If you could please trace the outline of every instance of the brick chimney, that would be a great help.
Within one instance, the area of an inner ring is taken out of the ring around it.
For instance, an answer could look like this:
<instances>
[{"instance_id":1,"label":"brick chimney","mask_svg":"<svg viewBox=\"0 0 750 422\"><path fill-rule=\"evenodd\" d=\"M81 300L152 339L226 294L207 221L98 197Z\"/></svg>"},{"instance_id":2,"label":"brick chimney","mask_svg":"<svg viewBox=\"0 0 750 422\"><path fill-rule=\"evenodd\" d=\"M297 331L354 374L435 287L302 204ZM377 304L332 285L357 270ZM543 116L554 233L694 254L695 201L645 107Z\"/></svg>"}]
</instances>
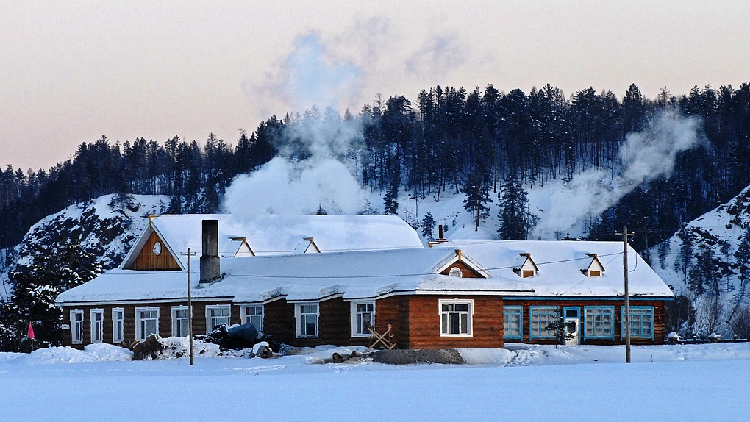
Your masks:
<instances>
[{"instance_id":1,"label":"brick chimney","mask_svg":"<svg viewBox=\"0 0 750 422\"><path fill-rule=\"evenodd\" d=\"M448 241L444 236L444 228L442 224L438 226L438 238L433 241L428 243L428 246L431 247L437 244L444 243L448 242Z\"/></svg>"},{"instance_id":2,"label":"brick chimney","mask_svg":"<svg viewBox=\"0 0 750 422\"><path fill-rule=\"evenodd\" d=\"M220 259L218 253L218 220L202 220L202 253L200 259L200 283L209 283L221 278L220 263Z\"/></svg>"}]
</instances>

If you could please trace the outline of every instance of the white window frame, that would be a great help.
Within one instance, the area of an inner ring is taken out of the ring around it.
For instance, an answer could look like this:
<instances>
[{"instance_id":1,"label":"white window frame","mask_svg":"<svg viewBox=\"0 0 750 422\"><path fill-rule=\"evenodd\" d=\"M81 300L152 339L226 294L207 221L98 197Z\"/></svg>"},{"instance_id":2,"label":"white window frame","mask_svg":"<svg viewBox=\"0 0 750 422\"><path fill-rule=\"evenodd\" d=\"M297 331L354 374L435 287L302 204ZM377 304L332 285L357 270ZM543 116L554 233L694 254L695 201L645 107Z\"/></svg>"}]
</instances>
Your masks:
<instances>
[{"instance_id":1,"label":"white window frame","mask_svg":"<svg viewBox=\"0 0 750 422\"><path fill-rule=\"evenodd\" d=\"M84 339L84 311L80 309L74 309L70 311L71 329L71 344L82 344ZM76 316L80 316L80 320L76 319Z\"/></svg>"},{"instance_id":2,"label":"white window frame","mask_svg":"<svg viewBox=\"0 0 750 422\"><path fill-rule=\"evenodd\" d=\"M256 304L254 305L245 305L241 306L241 323L245 324L249 322L255 327L258 332L263 332L264 318L265 310L263 304ZM248 310L252 308L254 313L252 315L248 315ZM258 324L254 323L253 320L259 321Z\"/></svg>"},{"instance_id":3,"label":"white window frame","mask_svg":"<svg viewBox=\"0 0 750 422\"><path fill-rule=\"evenodd\" d=\"M207 332L211 332L214 326L223 324L222 323L214 324L215 320L222 319L226 318L226 327L229 327L231 323L231 305L210 305L206 306L206 328ZM226 315L216 316L211 316L211 311L217 311L215 310L226 311Z\"/></svg>"},{"instance_id":4,"label":"white window frame","mask_svg":"<svg viewBox=\"0 0 750 422\"><path fill-rule=\"evenodd\" d=\"M141 319L141 312L156 312L155 322L156 322L155 328L156 329L154 334L159 335L159 331L160 309L157 307L136 307L135 310L136 332L136 340L140 341L145 339L149 335L144 335L142 324L145 321L155 319L152 317L145 319Z\"/></svg>"},{"instance_id":5,"label":"white window frame","mask_svg":"<svg viewBox=\"0 0 750 422\"><path fill-rule=\"evenodd\" d=\"M370 337L370 331L366 328L375 326L376 316L375 301L358 301L354 302L351 302L351 337ZM365 315L369 315L370 324L366 327L364 326L366 319ZM365 310L360 310L360 305L364 306Z\"/></svg>"},{"instance_id":6,"label":"white window frame","mask_svg":"<svg viewBox=\"0 0 750 422\"><path fill-rule=\"evenodd\" d=\"M186 306L171 306L171 331L173 337L189 337L190 333L190 329L189 325L190 321L189 315L188 313L186 317L180 318L177 317L177 311L185 311L187 312L189 308ZM179 330L184 325L187 329L187 333L184 335L180 335Z\"/></svg>"},{"instance_id":7,"label":"white window frame","mask_svg":"<svg viewBox=\"0 0 750 422\"><path fill-rule=\"evenodd\" d=\"M99 308L95 309L90 309L90 343L102 343L104 339L103 338L104 314L104 310Z\"/></svg>"},{"instance_id":8,"label":"white window frame","mask_svg":"<svg viewBox=\"0 0 750 422\"><path fill-rule=\"evenodd\" d=\"M113 308L112 311L113 333L113 343L117 344L124 341L124 308L121 307L117 308Z\"/></svg>"},{"instance_id":9,"label":"white window frame","mask_svg":"<svg viewBox=\"0 0 750 422\"><path fill-rule=\"evenodd\" d=\"M440 318L440 337L473 337L473 329L474 299L439 299L438 313ZM459 333L450 333L453 323L456 322L451 316L455 314L458 318L458 329ZM468 305L467 309L456 310L456 305ZM462 316L467 316L464 322ZM444 306L448 308L444 311Z\"/></svg>"},{"instance_id":10,"label":"white window frame","mask_svg":"<svg viewBox=\"0 0 750 422\"><path fill-rule=\"evenodd\" d=\"M319 335L319 320L320 306L318 302L295 303L295 322L297 338L317 338ZM306 327L303 331L303 327L310 323L309 319L314 316L314 329L312 334ZM303 307L310 307L315 306L315 313L310 309L303 309Z\"/></svg>"}]
</instances>

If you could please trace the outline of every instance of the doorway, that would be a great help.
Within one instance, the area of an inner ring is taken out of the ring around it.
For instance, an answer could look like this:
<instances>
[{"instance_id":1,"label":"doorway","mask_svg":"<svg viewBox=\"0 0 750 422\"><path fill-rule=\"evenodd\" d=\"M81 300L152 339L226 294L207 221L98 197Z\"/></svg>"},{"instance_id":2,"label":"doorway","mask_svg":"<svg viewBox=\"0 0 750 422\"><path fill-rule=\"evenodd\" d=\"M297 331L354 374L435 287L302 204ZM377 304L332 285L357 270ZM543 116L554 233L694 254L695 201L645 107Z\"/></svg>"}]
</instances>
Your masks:
<instances>
[{"instance_id":1,"label":"doorway","mask_svg":"<svg viewBox=\"0 0 750 422\"><path fill-rule=\"evenodd\" d=\"M580 345L580 307L563 307L565 337L564 344L568 346Z\"/></svg>"}]
</instances>

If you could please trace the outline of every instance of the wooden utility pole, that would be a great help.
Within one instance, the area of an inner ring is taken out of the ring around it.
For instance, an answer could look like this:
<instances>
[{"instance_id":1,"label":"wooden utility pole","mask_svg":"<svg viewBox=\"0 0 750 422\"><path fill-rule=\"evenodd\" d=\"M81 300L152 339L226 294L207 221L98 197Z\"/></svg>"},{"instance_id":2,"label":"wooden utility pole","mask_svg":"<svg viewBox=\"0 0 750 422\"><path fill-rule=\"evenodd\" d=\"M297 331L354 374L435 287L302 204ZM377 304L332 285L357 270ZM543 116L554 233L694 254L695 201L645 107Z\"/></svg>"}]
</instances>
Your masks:
<instances>
[{"instance_id":1,"label":"wooden utility pole","mask_svg":"<svg viewBox=\"0 0 750 422\"><path fill-rule=\"evenodd\" d=\"M624 226L623 234L624 254L623 252L624 275L624 307L625 305L624 316L625 341L626 351L626 363L631 363L631 344L630 325L629 302L628 266L628 235L627 226Z\"/></svg>"},{"instance_id":2,"label":"wooden utility pole","mask_svg":"<svg viewBox=\"0 0 750 422\"><path fill-rule=\"evenodd\" d=\"M188 247L187 253L181 255L187 255L187 268L188 272L187 277L187 288L188 310L189 336L189 357L190 365L192 366L194 362L193 332L193 322L192 320L193 314L191 292L191 266L190 261L192 256L196 255L196 253L191 253L191 249Z\"/></svg>"}]
</instances>

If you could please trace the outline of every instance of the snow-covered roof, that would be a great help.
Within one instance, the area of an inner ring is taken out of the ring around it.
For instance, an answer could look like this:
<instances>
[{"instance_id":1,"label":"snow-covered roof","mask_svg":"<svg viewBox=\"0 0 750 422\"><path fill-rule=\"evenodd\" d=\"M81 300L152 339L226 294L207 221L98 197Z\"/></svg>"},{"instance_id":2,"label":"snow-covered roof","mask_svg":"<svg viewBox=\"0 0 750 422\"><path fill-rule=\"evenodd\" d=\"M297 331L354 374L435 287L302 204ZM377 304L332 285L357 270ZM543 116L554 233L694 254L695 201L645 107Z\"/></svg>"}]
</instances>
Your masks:
<instances>
[{"instance_id":1,"label":"snow-covered roof","mask_svg":"<svg viewBox=\"0 0 750 422\"><path fill-rule=\"evenodd\" d=\"M422 248L422 244L415 230L396 215L267 215L244 219L228 214L189 214L185 215L163 215L151 218L150 228L146 230L124 261L122 269L133 261L153 230L159 235L183 269L187 267L184 253L190 248L192 252L201 253L201 220L219 220L219 255L225 257L235 256L245 240L255 255L301 254L307 250L312 241L322 253L359 250Z\"/></svg>"},{"instance_id":2,"label":"snow-covered roof","mask_svg":"<svg viewBox=\"0 0 750 422\"><path fill-rule=\"evenodd\" d=\"M623 244L619 242L577 241L535 241L531 240L517 241L509 240L503 241L459 240L437 245L436 248L460 248L492 274L492 279L505 280L516 280L522 285L534 290L534 296L577 296L582 297L624 296ZM650 297L672 297L673 293L665 283L630 246L628 250L629 276L629 291L631 296ZM512 271L512 267L517 267L521 256L521 261L527 259L521 254L531 254L538 269L536 276L523 278ZM581 270L588 268L592 260L591 254L596 254L603 267L609 270L596 277L587 276Z\"/></svg>"},{"instance_id":3,"label":"snow-covered roof","mask_svg":"<svg viewBox=\"0 0 750 422\"><path fill-rule=\"evenodd\" d=\"M431 248L414 248L310 254L257 256L253 258L224 257L221 261L222 280L206 286L199 286L198 257L193 257L192 294L195 299L226 298L238 303L261 302L283 297L290 301L318 300L337 295L345 299L374 298L390 294L486 294L508 296L562 297L614 297L623 295L623 271L610 270L598 277L588 277L581 271L591 263L591 253L596 253L604 265L613 269L622 266L622 244L614 242L546 241L454 241ZM183 271L166 272L162 271L146 272L116 269L60 295L57 302L107 302L185 298L187 294L187 273ZM629 258L630 294L634 297L673 297L672 292L641 258L631 248ZM462 278L439 274L446 261L456 257L456 248L461 250L462 259L480 267L486 278ZM532 253L539 270L536 276L522 278L512 270L520 253Z\"/></svg>"}]
</instances>

